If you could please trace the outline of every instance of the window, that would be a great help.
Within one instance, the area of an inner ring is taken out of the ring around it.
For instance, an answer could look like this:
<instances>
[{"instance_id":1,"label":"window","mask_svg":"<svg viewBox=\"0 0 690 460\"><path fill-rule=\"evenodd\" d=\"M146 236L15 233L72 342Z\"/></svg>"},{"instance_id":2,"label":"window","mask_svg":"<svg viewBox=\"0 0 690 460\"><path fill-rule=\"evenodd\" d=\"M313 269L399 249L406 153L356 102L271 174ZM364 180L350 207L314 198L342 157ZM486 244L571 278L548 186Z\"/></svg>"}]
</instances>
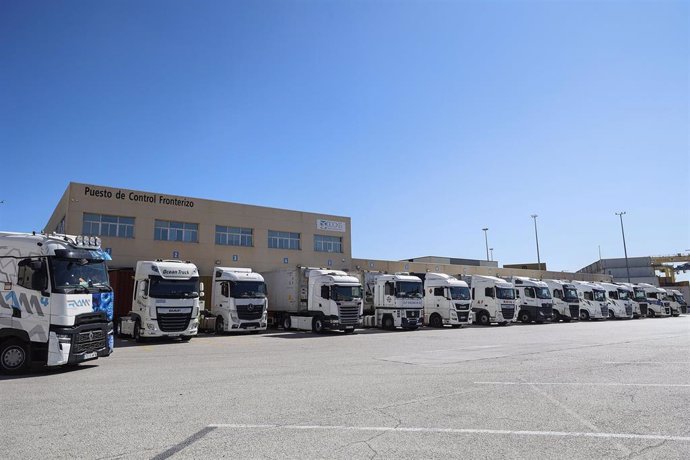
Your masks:
<instances>
[{"instance_id":1,"label":"window","mask_svg":"<svg viewBox=\"0 0 690 460\"><path fill-rule=\"evenodd\" d=\"M593 293L592 291L585 291L583 295L586 300L592 301L594 300Z\"/></svg>"},{"instance_id":2,"label":"window","mask_svg":"<svg viewBox=\"0 0 690 460\"><path fill-rule=\"evenodd\" d=\"M444 288L442 287L436 287L438 288L434 288L434 296L444 297Z\"/></svg>"},{"instance_id":3,"label":"window","mask_svg":"<svg viewBox=\"0 0 690 460\"><path fill-rule=\"evenodd\" d=\"M394 283L392 282L386 282L385 285L385 295L395 295Z\"/></svg>"},{"instance_id":4,"label":"window","mask_svg":"<svg viewBox=\"0 0 690 460\"><path fill-rule=\"evenodd\" d=\"M135 220L133 217L129 217L84 213L83 218L83 234L87 235L113 237L126 238L134 238L134 224Z\"/></svg>"},{"instance_id":5,"label":"window","mask_svg":"<svg viewBox=\"0 0 690 460\"><path fill-rule=\"evenodd\" d=\"M325 235L320 235L316 234L318 235L314 235L314 251L319 252L342 253L342 237L329 236Z\"/></svg>"},{"instance_id":6,"label":"window","mask_svg":"<svg viewBox=\"0 0 690 460\"><path fill-rule=\"evenodd\" d=\"M233 227L216 225L215 242L218 245L242 246L249 247L253 247L253 229L249 228Z\"/></svg>"},{"instance_id":7,"label":"window","mask_svg":"<svg viewBox=\"0 0 690 460\"><path fill-rule=\"evenodd\" d=\"M221 285L221 292L222 296L227 297L225 298L229 297L229 283L227 282L222 282Z\"/></svg>"},{"instance_id":8,"label":"window","mask_svg":"<svg viewBox=\"0 0 690 460\"><path fill-rule=\"evenodd\" d=\"M527 287L524 289L525 295L528 298L535 298L535 293L534 288L530 287Z\"/></svg>"},{"instance_id":9,"label":"window","mask_svg":"<svg viewBox=\"0 0 690 460\"><path fill-rule=\"evenodd\" d=\"M23 259L18 263L17 284L28 289L33 290L42 291L47 289L47 275L45 265L40 259Z\"/></svg>"},{"instance_id":10,"label":"window","mask_svg":"<svg viewBox=\"0 0 690 460\"><path fill-rule=\"evenodd\" d=\"M495 296L493 287L486 287L485 290L485 297L494 298L494 296Z\"/></svg>"},{"instance_id":11,"label":"window","mask_svg":"<svg viewBox=\"0 0 690 460\"><path fill-rule=\"evenodd\" d=\"M170 221L155 220L154 235L154 240L167 241L198 242L198 224L194 223L189 223Z\"/></svg>"},{"instance_id":12,"label":"window","mask_svg":"<svg viewBox=\"0 0 690 460\"><path fill-rule=\"evenodd\" d=\"M268 248L286 249L301 250L300 241L300 233L295 233L278 231L268 230Z\"/></svg>"}]
</instances>

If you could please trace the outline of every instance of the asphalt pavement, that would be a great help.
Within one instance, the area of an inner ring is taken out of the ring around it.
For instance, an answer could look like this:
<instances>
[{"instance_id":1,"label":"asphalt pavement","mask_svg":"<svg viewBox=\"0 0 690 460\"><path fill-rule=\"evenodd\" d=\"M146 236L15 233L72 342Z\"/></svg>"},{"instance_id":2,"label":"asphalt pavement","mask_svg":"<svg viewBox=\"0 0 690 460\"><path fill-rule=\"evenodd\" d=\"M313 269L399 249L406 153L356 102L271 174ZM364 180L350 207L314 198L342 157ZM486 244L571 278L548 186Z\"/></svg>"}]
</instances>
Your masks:
<instances>
[{"instance_id":1,"label":"asphalt pavement","mask_svg":"<svg viewBox=\"0 0 690 460\"><path fill-rule=\"evenodd\" d=\"M0 408L3 422L0 450L1 458L266 458L666 458L689 458L690 442L690 315L673 318L480 327L457 329L402 331L358 330L356 334L271 331L256 335L199 335L188 343L159 341L142 344L119 340L113 356L69 369L36 368L21 377L0 377Z\"/></svg>"}]
</instances>

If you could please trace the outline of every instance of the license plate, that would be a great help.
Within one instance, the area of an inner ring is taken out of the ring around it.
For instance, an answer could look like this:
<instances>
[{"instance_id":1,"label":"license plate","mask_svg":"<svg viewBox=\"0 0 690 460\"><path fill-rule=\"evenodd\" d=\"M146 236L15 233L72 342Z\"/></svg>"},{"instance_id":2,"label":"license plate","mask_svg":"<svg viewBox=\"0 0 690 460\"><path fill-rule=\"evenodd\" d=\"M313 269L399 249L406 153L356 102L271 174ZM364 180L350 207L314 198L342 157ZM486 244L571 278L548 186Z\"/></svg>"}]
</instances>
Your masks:
<instances>
[{"instance_id":1,"label":"license plate","mask_svg":"<svg viewBox=\"0 0 690 460\"><path fill-rule=\"evenodd\" d=\"M97 358L97 352L92 352L84 354L84 360L90 359Z\"/></svg>"}]
</instances>

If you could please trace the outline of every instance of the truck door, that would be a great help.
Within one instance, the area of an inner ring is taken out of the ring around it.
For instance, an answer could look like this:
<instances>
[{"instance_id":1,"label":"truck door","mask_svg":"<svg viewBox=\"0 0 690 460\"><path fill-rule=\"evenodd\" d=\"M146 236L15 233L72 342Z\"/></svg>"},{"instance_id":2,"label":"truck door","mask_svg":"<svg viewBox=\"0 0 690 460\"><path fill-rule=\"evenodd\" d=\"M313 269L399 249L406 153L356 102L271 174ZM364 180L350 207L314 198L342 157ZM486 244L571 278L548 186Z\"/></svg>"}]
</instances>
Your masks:
<instances>
[{"instance_id":1,"label":"truck door","mask_svg":"<svg viewBox=\"0 0 690 460\"><path fill-rule=\"evenodd\" d=\"M13 328L23 330L27 332L31 341L42 342L47 342L50 322L50 302L48 290L48 275L45 261L40 259L23 259L17 264L17 282L15 288L7 292L3 292L4 303L8 304L11 310Z\"/></svg>"}]
</instances>

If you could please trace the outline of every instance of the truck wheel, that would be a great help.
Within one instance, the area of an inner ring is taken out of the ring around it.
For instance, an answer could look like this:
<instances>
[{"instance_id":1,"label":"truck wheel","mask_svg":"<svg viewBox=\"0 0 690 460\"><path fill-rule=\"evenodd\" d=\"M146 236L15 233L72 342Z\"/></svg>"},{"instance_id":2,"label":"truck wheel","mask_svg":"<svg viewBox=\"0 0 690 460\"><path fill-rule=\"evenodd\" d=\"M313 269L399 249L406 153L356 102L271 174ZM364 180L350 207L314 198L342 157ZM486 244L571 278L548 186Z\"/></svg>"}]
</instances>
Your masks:
<instances>
[{"instance_id":1,"label":"truck wheel","mask_svg":"<svg viewBox=\"0 0 690 460\"><path fill-rule=\"evenodd\" d=\"M559 322L561 319L564 319L565 322L565 318L562 318L560 314L558 311L554 310L553 313L553 315L551 321L555 323Z\"/></svg>"},{"instance_id":2,"label":"truck wheel","mask_svg":"<svg viewBox=\"0 0 690 460\"><path fill-rule=\"evenodd\" d=\"M216 317L215 328L215 332L218 336L219 335L223 334L224 330L224 324L223 317L219 315L219 316Z\"/></svg>"},{"instance_id":3,"label":"truck wheel","mask_svg":"<svg viewBox=\"0 0 690 460\"><path fill-rule=\"evenodd\" d=\"M608 315L608 319L612 320L615 319L615 315L613 311L610 309L609 308Z\"/></svg>"},{"instance_id":4,"label":"truck wheel","mask_svg":"<svg viewBox=\"0 0 690 460\"><path fill-rule=\"evenodd\" d=\"M181 341L183 342L187 342L191 340L192 338L192 336L180 336Z\"/></svg>"},{"instance_id":5,"label":"truck wheel","mask_svg":"<svg viewBox=\"0 0 690 460\"><path fill-rule=\"evenodd\" d=\"M18 373L27 367L30 361L29 356L29 350L27 344L17 339L10 339L3 342L0 346L0 367L2 373L11 374Z\"/></svg>"},{"instance_id":6,"label":"truck wheel","mask_svg":"<svg viewBox=\"0 0 690 460\"><path fill-rule=\"evenodd\" d=\"M135 341L135 342L140 343L144 340L141 336L141 330L140 321L136 319L133 331L132 336Z\"/></svg>"},{"instance_id":7,"label":"truck wheel","mask_svg":"<svg viewBox=\"0 0 690 460\"><path fill-rule=\"evenodd\" d=\"M440 315L436 313L434 313L430 318L430 326L436 328L441 328L443 327L443 323L442 319Z\"/></svg>"},{"instance_id":8,"label":"truck wheel","mask_svg":"<svg viewBox=\"0 0 690 460\"><path fill-rule=\"evenodd\" d=\"M567 317L562 317L563 322L565 323L569 323L571 320L571 318Z\"/></svg>"},{"instance_id":9,"label":"truck wheel","mask_svg":"<svg viewBox=\"0 0 690 460\"><path fill-rule=\"evenodd\" d=\"M317 317L315 317L312 322L312 331L315 333L322 333L324 329L323 322L321 318Z\"/></svg>"},{"instance_id":10,"label":"truck wheel","mask_svg":"<svg viewBox=\"0 0 690 460\"><path fill-rule=\"evenodd\" d=\"M289 315L285 315L287 316L284 316L282 325L284 330L289 330L291 327L291 319Z\"/></svg>"},{"instance_id":11,"label":"truck wheel","mask_svg":"<svg viewBox=\"0 0 690 460\"><path fill-rule=\"evenodd\" d=\"M347 334L351 334L355 332L355 329L353 328L351 329L346 329L343 331Z\"/></svg>"},{"instance_id":12,"label":"truck wheel","mask_svg":"<svg viewBox=\"0 0 690 460\"><path fill-rule=\"evenodd\" d=\"M529 313L525 311L521 312L520 311L519 320L524 323L529 323L531 320Z\"/></svg>"},{"instance_id":13,"label":"truck wheel","mask_svg":"<svg viewBox=\"0 0 690 460\"><path fill-rule=\"evenodd\" d=\"M589 320L589 312L586 310L580 310L580 319L581 321L585 321Z\"/></svg>"},{"instance_id":14,"label":"truck wheel","mask_svg":"<svg viewBox=\"0 0 690 460\"><path fill-rule=\"evenodd\" d=\"M655 313L652 309L648 309L648 314L646 315L650 318L654 318L655 317Z\"/></svg>"},{"instance_id":15,"label":"truck wheel","mask_svg":"<svg viewBox=\"0 0 690 460\"><path fill-rule=\"evenodd\" d=\"M382 323L383 330L384 329L390 330L394 329L394 322L392 317L384 317Z\"/></svg>"},{"instance_id":16,"label":"truck wheel","mask_svg":"<svg viewBox=\"0 0 690 460\"><path fill-rule=\"evenodd\" d=\"M478 314L477 318L477 322L481 325L487 326L490 325L490 317L487 311L482 311Z\"/></svg>"}]
</instances>

